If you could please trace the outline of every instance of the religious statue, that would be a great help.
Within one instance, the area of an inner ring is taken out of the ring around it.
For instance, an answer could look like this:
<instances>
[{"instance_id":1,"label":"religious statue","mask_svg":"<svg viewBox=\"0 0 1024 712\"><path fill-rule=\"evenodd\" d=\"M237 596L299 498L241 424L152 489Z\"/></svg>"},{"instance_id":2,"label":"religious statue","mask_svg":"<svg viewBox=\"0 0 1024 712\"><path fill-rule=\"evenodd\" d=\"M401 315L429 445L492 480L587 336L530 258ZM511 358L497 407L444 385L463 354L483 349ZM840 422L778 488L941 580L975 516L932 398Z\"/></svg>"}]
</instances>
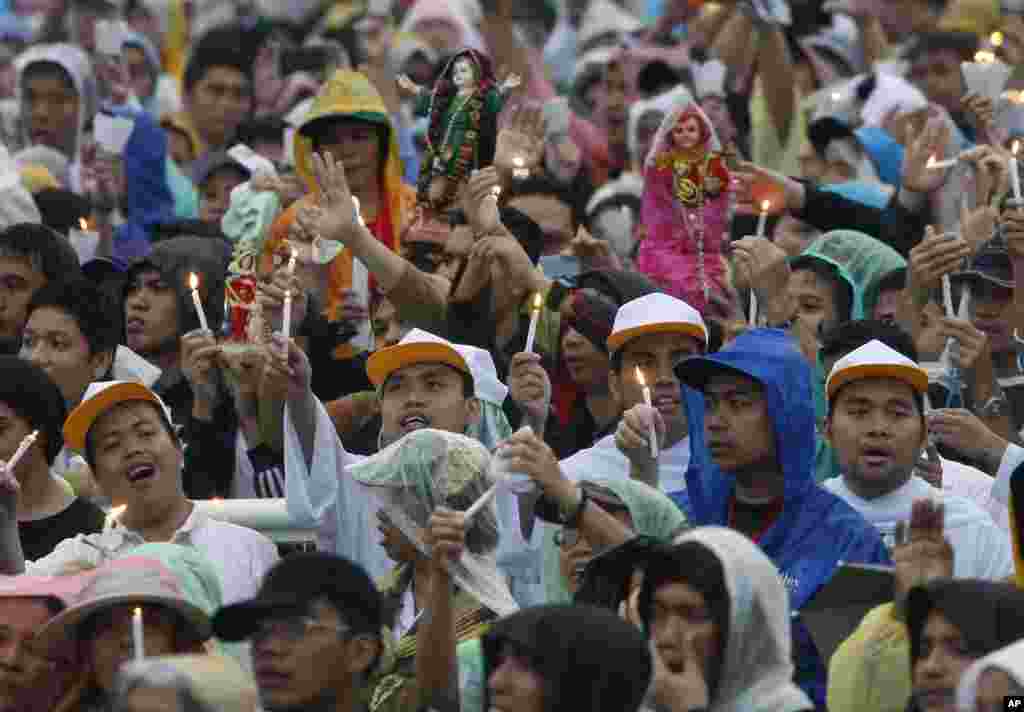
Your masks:
<instances>
[{"instance_id":1,"label":"religious statue","mask_svg":"<svg viewBox=\"0 0 1024 712\"><path fill-rule=\"evenodd\" d=\"M724 291L726 272L722 246L727 238L730 178L717 136L709 119L697 105L689 101L668 114L660 126L645 164L641 214L646 236L640 246L636 263L639 270L664 286L667 291L703 311L707 306L711 291Z\"/></svg>"},{"instance_id":2,"label":"religious statue","mask_svg":"<svg viewBox=\"0 0 1024 712\"><path fill-rule=\"evenodd\" d=\"M473 49L462 49L450 60L431 91L416 84L404 74L397 79L399 88L415 98L414 113L429 117L426 148L418 180L418 202L439 211L447 211L456 200L459 188L473 170L490 165L493 161L498 131L497 120L509 92L520 85L520 77L511 75L499 84L496 80L490 60L485 54Z\"/></svg>"}]
</instances>

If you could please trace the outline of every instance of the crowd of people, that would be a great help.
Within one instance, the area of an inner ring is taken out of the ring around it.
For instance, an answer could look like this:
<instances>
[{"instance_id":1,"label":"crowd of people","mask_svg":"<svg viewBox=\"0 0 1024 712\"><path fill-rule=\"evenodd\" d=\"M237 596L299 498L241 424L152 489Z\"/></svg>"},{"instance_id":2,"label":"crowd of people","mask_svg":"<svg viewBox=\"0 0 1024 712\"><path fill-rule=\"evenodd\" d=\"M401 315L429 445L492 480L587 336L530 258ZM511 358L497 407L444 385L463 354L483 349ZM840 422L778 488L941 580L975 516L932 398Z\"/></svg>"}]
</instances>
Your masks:
<instances>
[{"instance_id":1,"label":"crowd of people","mask_svg":"<svg viewBox=\"0 0 1024 712\"><path fill-rule=\"evenodd\" d=\"M0 712L993 712L1023 704L1024 618L1024 292L1024 210L1018 154L1024 142L1024 4L1015 0L251 0L11 0L0 4ZM290 537L254 513L278 512Z\"/></svg>"}]
</instances>

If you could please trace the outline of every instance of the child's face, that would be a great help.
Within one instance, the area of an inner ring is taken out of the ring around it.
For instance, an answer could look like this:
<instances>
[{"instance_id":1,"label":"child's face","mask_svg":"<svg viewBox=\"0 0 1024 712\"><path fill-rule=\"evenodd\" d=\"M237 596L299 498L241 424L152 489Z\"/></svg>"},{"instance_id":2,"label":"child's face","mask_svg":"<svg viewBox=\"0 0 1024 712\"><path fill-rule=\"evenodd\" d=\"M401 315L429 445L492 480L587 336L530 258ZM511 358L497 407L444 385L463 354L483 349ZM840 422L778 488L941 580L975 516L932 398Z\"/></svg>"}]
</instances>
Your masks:
<instances>
[{"instance_id":1,"label":"child's face","mask_svg":"<svg viewBox=\"0 0 1024 712\"><path fill-rule=\"evenodd\" d=\"M1013 300L1013 289L985 282L975 282L972 294L972 320L975 326L989 337L992 350L995 354L1011 350L1013 340L1012 336L1013 330L1011 323Z\"/></svg>"},{"instance_id":2,"label":"child's face","mask_svg":"<svg viewBox=\"0 0 1024 712\"><path fill-rule=\"evenodd\" d=\"M219 170L210 175L200 188L200 219L204 221L219 223L227 211L230 205L231 191L246 180L246 177L234 168L227 167Z\"/></svg>"},{"instance_id":3,"label":"child's face","mask_svg":"<svg viewBox=\"0 0 1024 712\"><path fill-rule=\"evenodd\" d=\"M55 72L40 72L23 79L22 117L32 144L49 146L58 150L70 157L74 156L80 104L77 92L68 78Z\"/></svg>"}]
</instances>

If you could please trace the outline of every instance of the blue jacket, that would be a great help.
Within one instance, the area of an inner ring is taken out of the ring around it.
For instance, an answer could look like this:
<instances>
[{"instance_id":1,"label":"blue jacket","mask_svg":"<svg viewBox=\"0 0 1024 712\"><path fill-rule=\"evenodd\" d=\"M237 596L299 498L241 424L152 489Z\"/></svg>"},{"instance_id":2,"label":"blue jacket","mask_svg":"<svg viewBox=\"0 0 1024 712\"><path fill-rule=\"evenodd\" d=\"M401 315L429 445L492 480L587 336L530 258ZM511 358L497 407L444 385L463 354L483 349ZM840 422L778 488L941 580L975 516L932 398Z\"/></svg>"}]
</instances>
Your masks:
<instances>
[{"instance_id":1,"label":"blue jacket","mask_svg":"<svg viewBox=\"0 0 1024 712\"><path fill-rule=\"evenodd\" d=\"M115 115L133 119L134 127L123 153L123 162L127 186L125 223L116 228L114 236L114 257L129 262L150 254L152 229L156 226L174 220L174 200L167 178L167 138L165 133L146 112L118 108L111 111Z\"/></svg>"},{"instance_id":2,"label":"blue jacket","mask_svg":"<svg viewBox=\"0 0 1024 712\"><path fill-rule=\"evenodd\" d=\"M890 563L888 553L877 531L852 507L817 485L814 478L815 422L811 369L783 330L760 329L744 333L720 352L687 361L677 369L683 382L697 383L709 370L737 370L762 384L775 429L776 443L784 476L784 503L781 515L757 542L778 568L789 591L791 610L798 611L829 580L839 562ZM690 388L683 388L688 411L692 453L685 491L671 496L696 525L729 525L729 503L733 493L734 477L716 467L705 445L703 395ZM804 626L795 618L793 630L795 680L820 708L825 706L826 670Z\"/></svg>"}]
</instances>

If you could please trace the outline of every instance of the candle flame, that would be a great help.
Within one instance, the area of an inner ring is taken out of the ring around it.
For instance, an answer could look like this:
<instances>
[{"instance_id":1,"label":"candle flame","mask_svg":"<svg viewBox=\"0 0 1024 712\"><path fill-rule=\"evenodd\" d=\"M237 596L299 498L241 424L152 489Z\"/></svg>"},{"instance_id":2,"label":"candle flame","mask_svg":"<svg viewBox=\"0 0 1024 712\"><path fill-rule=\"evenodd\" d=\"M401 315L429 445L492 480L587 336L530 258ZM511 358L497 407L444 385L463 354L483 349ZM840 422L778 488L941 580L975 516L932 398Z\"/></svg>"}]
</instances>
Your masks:
<instances>
[{"instance_id":1,"label":"candle flame","mask_svg":"<svg viewBox=\"0 0 1024 712\"><path fill-rule=\"evenodd\" d=\"M989 51L983 50L976 53L974 59L976 63L990 64L995 62L996 60L995 54Z\"/></svg>"},{"instance_id":2,"label":"candle flame","mask_svg":"<svg viewBox=\"0 0 1024 712\"><path fill-rule=\"evenodd\" d=\"M1018 153L1020 148L1020 142L1019 140L1015 140L1012 145L1011 150L1011 151L1015 157Z\"/></svg>"},{"instance_id":3,"label":"candle flame","mask_svg":"<svg viewBox=\"0 0 1024 712\"><path fill-rule=\"evenodd\" d=\"M513 165L518 168L522 168L525 164L525 160L520 156L513 157Z\"/></svg>"},{"instance_id":4,"label":"candle flame","mask_svg":"<svg viewBox=\"0 0 1024 712\"><path fill-rule=\"evenodd\" d=\"M642 371L639 366L635 366L635 373L637 381L641 387L646 387L646 381Z\"/></svg>"},{"instance_id":5,"label":"candle flame","mask_svg":"<svg viewBox=\"0 0 1024 712\"><path fill-rule=\"evenodd\" d=\"M80 229L83 231L88 231L89 227L87 220L84 218L80 218L79 221Z\"/></svg>"},{"instance_id":6,"label":"candle flame","mask_svg":"<svg viewBox=\"0 0 1024 712\"><path fill-rule=\"evenodd\" d=\"M499 197L502 191L502 190L501 186L497 186L492 187L491 192L491 193L495 198Z\"/></svg>"},{"instance_id":7,"label":"candle flame","mask_svg":"<svg viewBox=\"0 0 1024 712\"><path fill-rule=\"evenodd\" d=\"M761 210L766 213L770 210L771 206L771 201L769 200L763 200L761 204Z\"/></svg>"},{"instance_id":8,"label":"candle flame","mask_svg":"<svg viewBox=\"0 0 1024 712\"><path fill-rule=\"evenodd\" d=\"M127 508L127 505L119 505L121 506L114 507L110 509L105 518L105 525L111 526L123 515Z\"/></svg>"},{"instance_id":9,"label":"candle flame","mask_svg":"<svg viewBox=\"0 0 1024 712\"><path fill-rule=\"evenodd\" d=\"M534 297L533 304L533 310L538 312L541 310L543 302L542 296L540 293L536 293Z\"/></svg>"},{"instance_id":10,"label":"candle flame","mask_svg":"<svg viewBox=\"0 0 1024 712\"><path fill-rule=\"evenodd\" d=\"M190 288L194 291L198 289L199 285L199 281L198 276L194 273L190 273L189 280L189 284Z\"/></svg>"},{"instance_id":11,"label":"candle flame","mask_svg":"<svg viewBox=\"0 0 1024 712\"><path fill-rule=\"evenodd\" d=\"M290 259L294 262L297 258L297 251L295 247L291 247L291 252Z\"/></svg>"},{"instance_id":12,"label":"candle flame","mask_svg":"<svg viewBox=\"0 0 1024 712\"><path fill-rule=\"evenodd\" d=\"M137 617L141 617L142 615L142 611L141 607L135 607L134 611L134 615Z\"/></svg>"},{"instance_id":13,"label":"candle flame","mask_svg":"<svg viewBox=\"0 0 1024 712\"><path fill-rule=\"evenodd\" d=\"M937 162L936 157L933 155L928 158L926 165L927 168L933 168Z\"/></svg>"},{"instance_id":14,"label":"candle flame","mask_svg":"<svg viewBox=\"0 0 1024 712\"><path fill-rule=\"evenodd\" d=\"M831 100L834 102L838 102L842 97L842 96L841 92L837 91L833 91L831 94Z\"/></svg>"},{"instance_id":15,"label":"candle flame","mask_svg":"<svg viewBox=\"0 0 1024 712\"><path fill-rule=\"evenodd\" d=\"M998 31L994 31L990 36L989 41L992 46L997 48L1002 46L1004 41L1004 36L1002 32Z\"/></svg>"}]
</instances>

